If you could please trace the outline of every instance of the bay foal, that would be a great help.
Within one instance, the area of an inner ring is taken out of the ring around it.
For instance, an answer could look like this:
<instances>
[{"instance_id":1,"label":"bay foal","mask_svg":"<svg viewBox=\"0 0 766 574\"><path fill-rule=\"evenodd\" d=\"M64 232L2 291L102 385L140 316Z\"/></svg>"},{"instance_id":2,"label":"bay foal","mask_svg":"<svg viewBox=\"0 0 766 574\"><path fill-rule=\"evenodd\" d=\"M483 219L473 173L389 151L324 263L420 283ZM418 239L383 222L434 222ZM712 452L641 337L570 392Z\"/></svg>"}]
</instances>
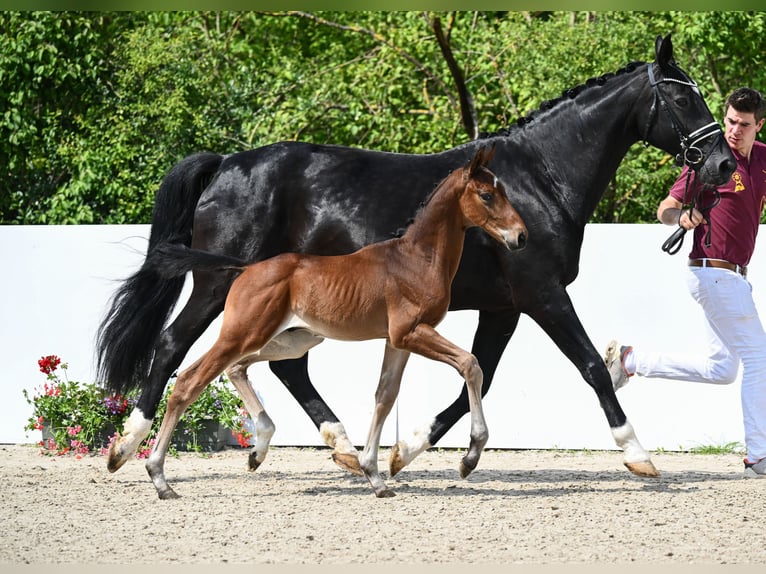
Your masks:
<instances>
[{"instance_id":1,"label":"bay foal","mask_svg":"<svg viewBox=\"0 0 766 574\"><path fill-rule=\"evenodd\" d=\"M221 331L213 347L179 376L171 393L155 446L145 465L161 499L178 497L164 477L164 460L174 430L185 408L193 402L213 379L230 366L277 358L299 357L326 337L342 340L386 339L386 352L375 399L376 403L360 466L378 498L393 495L379 474L377 458L382 426L398 394L401 373L411 352L453 366L468 384L471 419L470 446L459 467L463 478L475 468L488 436L481 404L482 372L475 357L438 334L434 327L444 318L450 303L450 288L462 254L465 230L476 225L510 249L523 248L528 234L522 218L511 205L500 181L486 168L495 150L479 150L468 165L455 170L439 184L401 237L370 245L346 256L321 256L287 253L249 265L236 259L180 246L168 246L156 251L154 263L168 274L182 273L196 267L231 269L241 273L233 283L226 300ZM265 412L248 384L237 386L252 417ZM251 455L251 470L261 463Z\"/></svg>"}]
</instances>

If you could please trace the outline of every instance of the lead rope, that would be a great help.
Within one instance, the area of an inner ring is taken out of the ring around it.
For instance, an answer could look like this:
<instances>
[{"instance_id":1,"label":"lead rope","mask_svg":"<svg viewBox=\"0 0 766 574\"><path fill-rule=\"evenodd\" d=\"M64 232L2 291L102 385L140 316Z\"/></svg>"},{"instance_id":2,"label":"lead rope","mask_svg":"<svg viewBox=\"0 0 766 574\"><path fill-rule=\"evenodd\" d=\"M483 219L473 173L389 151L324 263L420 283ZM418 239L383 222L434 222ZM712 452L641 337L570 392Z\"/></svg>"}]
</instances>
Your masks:
<instances>
[{"instance_id":1,"label":"lead rope","mask_svg":"<svg viewBox=\"0 0 766 574\"><path fill-rule=\"evenodd\" d=\"M693 209L696 207L708 221L708 225L705 236L704 243L705 247L711 247L711 225L708 217L710 212L720 201L720 192L715 188L713 188L714 198L710 205L702 207L697 207L698 197L707 189L712 189L708 186L700 186L698 192L689 194L689 189L696 187L696 176L694 186L690 185L692 171L691 164L687 163L688 167L684 193L684 204L687 200L687 193L689 196L689 202L687 207L682 207L679 213L678 229L663 243L662 250L670 255L674 255L679 251L683 244L684 237L687 230L681 226L680 220L684 212L687 211L691 220Z\"/></svg>"}]
</instances>

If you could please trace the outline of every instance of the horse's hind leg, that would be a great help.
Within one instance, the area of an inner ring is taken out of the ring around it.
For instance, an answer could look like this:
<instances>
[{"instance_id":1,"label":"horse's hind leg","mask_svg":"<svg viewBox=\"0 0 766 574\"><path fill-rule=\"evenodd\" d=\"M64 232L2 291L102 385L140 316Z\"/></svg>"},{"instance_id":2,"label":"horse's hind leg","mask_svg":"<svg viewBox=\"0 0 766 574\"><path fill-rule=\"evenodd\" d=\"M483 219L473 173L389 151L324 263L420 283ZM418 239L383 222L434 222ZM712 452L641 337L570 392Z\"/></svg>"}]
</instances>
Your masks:
<instances>
[{"instance_id":1,"label":"horse's hind leg","mask_svg":"<svg viewBox=\"0 0 766 574\"><path fill-rule=\"evenodd\" d=\"M376 496L380 498L394 496L394 492L389 490L379 473L378 466L378 452L383 425L399 393L402 375L410 354L409 352L397 349L387 343L385 350L383 363L375 398L376 402L372 420L365 447L359 460L361 468L372 486Z\"/></svg>"},{"instance_id":2,"label":"horse's hind leg","mask_svg":"<svg viewBox=\"0 0 766 574\"><path fill-rule=\"evenodd\" d=\"M226 290L216 286L222 279L207 281L200 275L195 275L195 286L188 301L179 315L162 333L158 342L147 381L135 406L121 432L110 445L107 463L108 470L113 473L132 457L151 430L152 422L168 381L194 343L223 309Z\"/></svg>"}]
</instances>

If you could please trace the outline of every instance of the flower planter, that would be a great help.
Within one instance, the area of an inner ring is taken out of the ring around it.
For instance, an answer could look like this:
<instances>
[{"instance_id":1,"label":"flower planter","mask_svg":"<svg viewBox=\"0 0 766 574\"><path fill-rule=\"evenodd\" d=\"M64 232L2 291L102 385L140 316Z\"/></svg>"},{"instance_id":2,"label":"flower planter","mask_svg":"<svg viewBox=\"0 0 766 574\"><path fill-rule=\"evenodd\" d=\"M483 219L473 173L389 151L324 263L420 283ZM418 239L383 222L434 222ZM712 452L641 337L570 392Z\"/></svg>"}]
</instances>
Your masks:
<instances>
[{"instance_id":1,"label":"flower planter","mask_svg":"<svg viewBox=\"0 0 766 574\"><path fill-rule=\"evenodd\" d=\"M108 448L111 438L115 434L116 430L115 425L109 424L93 434L92 449ZM47 444L49 440L54 439L54 433L65 429L65 427L52 427L49 425L44 423L41 430L43 442Z\"/></svg>"},{"instance_id":2,"label":"flower planter","mask_svg":"<svg viewBox=\"0 0 766 574\"><path fill-rule=\"evenodd\" d=\"M230 431L216 420L207 420L202 422L201 426L195 436L181 420L177 426L172 441L172 445L179 451L192 451L213 452L221 450L225 447Z\"/></svg>"}]
</instances>

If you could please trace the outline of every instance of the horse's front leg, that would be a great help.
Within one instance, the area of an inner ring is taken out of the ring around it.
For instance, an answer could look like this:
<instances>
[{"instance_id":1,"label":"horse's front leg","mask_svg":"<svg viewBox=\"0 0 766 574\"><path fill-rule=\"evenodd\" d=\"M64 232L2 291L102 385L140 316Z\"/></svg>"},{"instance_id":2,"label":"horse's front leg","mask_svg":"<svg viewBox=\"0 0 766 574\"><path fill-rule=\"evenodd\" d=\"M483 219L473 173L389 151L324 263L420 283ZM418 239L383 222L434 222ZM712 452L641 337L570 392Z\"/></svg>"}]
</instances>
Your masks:
<instances>
[{"instance_id":1,"label":"horse's front leg","mask_svg":"<svg viewBox=\"0 0 766 574\"><path fill-rule=\"evenodd\" d=\"M269 362L270 368L300 405L318 429L323 440L332 450L332 459L340 467L358 476L363 475L358 458L358 452L349 438L343 425L316 390L311 381L308 372L308 353L301 358Z\"/></svg>"},{"instance_id":2,"label":"horse's front leg","mask_svg":"<svg viewBox=\"0 0 766 574\"><path fill-rule=\"evenodd\" d=\"M460 473L462 478L467 477L476 466L489 436L481 402L481 398L483 379L482 371L475 356L459 347L442 336L430 325L421 323L413 330L396 338L392 338L392 344L398 347L421 355L427 358L445 363L456 369L466 382L471 419L470 442L468 452L463 458L460 465Z\"/></svg>"},{"instance_id":3,"label":"horse's front leg","mask_svg":"<svg viewBox=\"0 0 766 574\"><path fill-rule=\"evenodd\" d=\"M395 402L399 392L403 372L411 353L395 348L387 342L378 386L375 397L376 402L372 420L365 447L359 460L360 465L366 477L372 486L376 496L380 498L394 496L394 492L389 490L379 473L378 462L378 452L383 425Z\"/></svg>"},{"instance_id":4,"label":"horse's front leg","mask_svg":"<svg viewBox=\"0 0 766 574\"><path fill-rule=\"evenodd\" d=\"M502 354L518 323L519 313L510 311L498 312L481 311L479 315L478 327L473 340L472 353L477 359L483 374L482 396L486 395L493 379ZM389 471L391 476L395 475L420 454L438 442L470 408L467 387L464 386L458 398L442 412L438 414L432 422L420 431L416 431L410 441L400 440L392 448L389 460Z\"/></svg>"},{"instance_id":5,"label":"horse's front leg","mask_svg":"<svg viewBox=\"0 0 766 574\"><path fill-rule=\"evenodd\" d=\"M651 461L648 453L639 442L633 428L622 409L616 397L606 365L587 335L576 313L566 290L562 288L548 294L547 303L530 315L552 339L558 347L577 368L585 380L594 390L606 417L616 444L624 451L624 465L636 475L644 477L658 477L659 473Z\"/></svg>"}]
</instances>

